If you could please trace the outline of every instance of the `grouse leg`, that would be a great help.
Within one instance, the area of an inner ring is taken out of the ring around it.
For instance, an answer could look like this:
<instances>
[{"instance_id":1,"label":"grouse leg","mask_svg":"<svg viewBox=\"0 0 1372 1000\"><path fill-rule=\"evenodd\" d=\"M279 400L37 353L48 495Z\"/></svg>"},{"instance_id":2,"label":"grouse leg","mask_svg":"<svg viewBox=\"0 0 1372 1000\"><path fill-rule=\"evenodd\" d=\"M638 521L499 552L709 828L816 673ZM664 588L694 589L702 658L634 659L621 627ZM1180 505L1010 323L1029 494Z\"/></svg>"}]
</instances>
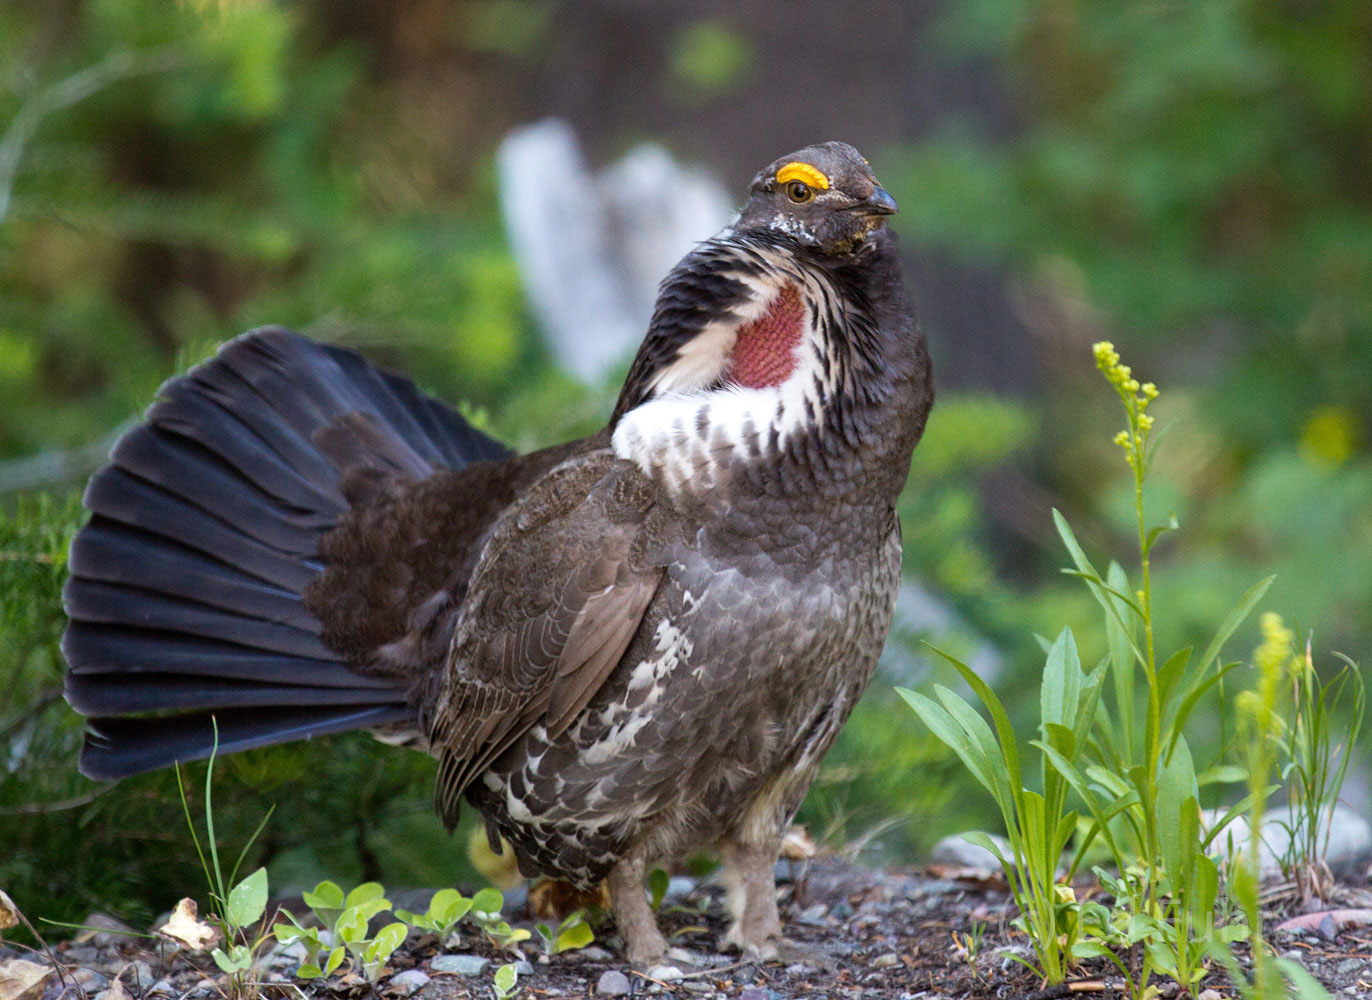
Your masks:
<instances>
[{"instance_id":1,"label":"grouse leg","mask_svg":"<svg viewBox=\"0 0 1372 1000\"><path fill-rule=\"evenodd\" d=\"M779 841L762 845L727 842L722 845L725 883L728 888L731 911L734 919L725 939L725 944L762 959L776 959L783 945L782 928L777 905L774 869L780 846Z\"/></svg>"},{"instance_id":2,"label":"grouse leg","mask_svg":"<svg viewBox=\"0 0 1372 1000\"><path fill-rule=\"evenodd\" d=\"M641 856L631 855L619 861L609 872L607 880L611 906L614 912L617 925L625 941L626 957L632 966L648 966L660 960L667 951L667 942L659 930L654 912L648 902L645 887L645 861Z\"/></svg>"}]
</instances>

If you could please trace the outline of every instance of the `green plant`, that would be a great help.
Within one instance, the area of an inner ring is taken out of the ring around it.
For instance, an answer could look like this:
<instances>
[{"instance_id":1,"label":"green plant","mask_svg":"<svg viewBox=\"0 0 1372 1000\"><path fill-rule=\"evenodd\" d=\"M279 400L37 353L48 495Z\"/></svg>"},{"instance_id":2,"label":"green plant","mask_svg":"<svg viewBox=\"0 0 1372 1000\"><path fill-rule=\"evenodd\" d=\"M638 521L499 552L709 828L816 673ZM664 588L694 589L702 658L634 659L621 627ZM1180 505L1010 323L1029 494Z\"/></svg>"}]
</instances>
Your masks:
<instances>
[{"instance_id":1,"label":"green plant","mask_svg":"<svg viewBox=\"0 0 1372 1000\"><path fill-rule=\"evenodd\" d=\"M1325 859L1334 812L1351 758L1350 749L1356 742L1365 714L1365 687L1357 665L1346 658L1335 677L1322 684L1315 668L1308 638L1303 655L1290 658L1288 671L1291 696L1290 724L1273 736L1286 759L1278 774L1287 787L1289 804L1288 845L1280 860L1285 876L1295 881L1303 901L1325 896L1334 884ZM1340 741L1333 738L1334 728L1347 719Z\"/></svg>"},{"instance_id":2,"label":"green plant","mask_svg":"<svg viewBox=\"0 0 1372 1000\"><path fill-rule=\"evenodd\" d=\"M977 964L981 954L986 924L975 920L966 932L960 934L954 930L953 935L954 949L966 964L975 977L977 973Z\"/></svg>"},{"instance_id":3,"label":"green plant","mask_svg":"<svg viewBox=\"0 0 1372 1000\"><path fill-rule=\"evenodd\" d=\"M577 911L566 918L554 929L547 924L539 923L535 928L544 946L545 952L551 956L569 950L584 948L594 942L594 933L583 911Z\"/></svg>"},{"instance_id":4,"label":"green plant","mask_svg":"<svg viewBox=\"0 0 1372 1000\"><path fill-rule=\"evenodd\" d=\"M302 979L313 979L330 976L340 968L345 956L373 984L379 980L391 955L404 941L408 933L407 924L397 921L386 925L373 936L368 933L371 919L393 907L380 883L371 882L360 885L345 895L337 884L327 880L302 896L321 926L306 926L289 913L285 913L288 923L278 923L274 930L277 939L284 945L302 944L307 956L295 975ZM402 911L396 915L405 921L406 914Z\"/></svg>"},{"instance_id":5,"label":"green plant","mask_svg":"<svg viewBox=\"0 0 1372 1000\"><path fill-rule=\"evenodd\" d=\"M1196 708L1237 665L1220 663L1221 649L1270 586L1270 578L1251 589L1221 623L1203 654L1195 660L1187 647L1158 664L1151 556L1162 534L1179 526L1175 516L1151 525L1145 513L1145 487L1158 441L1149 407L1160 393L1152 383L1140 384L1108 341L1093 347L1096 364L1124 405L1128 425L1115 436L1130 468L1139 558L1139 586L1132 588L1124 568L1114 561L1103 576L1096 570L1063 515L1054 510L1054 523L1074 565L1063 572L1082 580L1103 611L1106 654L1090 672L1082 671L1071 632L1065 630L1049 648L1041 689L1040 738L1029 741L1041 756L1039 776L1043 794L1022 789L1015 735L1002 705L966 665L951 661L994 718L996 739L980 717L947 689L935 688L941 706L914 692L902 692L927 725L956 752L1000 804L1013 857L1001 859L1044 977L1059 982L1068 961L1106 955L1119 967L1133 996L1149 996L1151 975L1160 970L1191 992L1205 975L1214 945L1234 940L1243 930L1218 925L1214 915L1220 887L1219 868L1205 850L1250 800L1240 802L1207 830L1201 830L1200 795L1204 786L1242 779L1244 770L1221 763L1198 772L1185 731ZM1121 877L1101 876L1115 894L1115 910L1080 906L1052 882L1058 856L1075 832L1076 813L1067 811L1069 790L1084 804L1090 817L1079 837L1069 875L1099 837ZM1119 955L1142 946L1137 972Z\"/></svg>"},{"instance_id":6,"label":"green plant","mask_svg":"<svg viewBox=\"0 0 1372 1000\"><path fill-rule=\"evenodd\" d=\"M647 881L650 904L654 911L660 910L667 893L670 883L670 876L663 868L654 868L650 873Z\"/></svg>"},{"instance_id":7,"label":"green plant","mask_svg":"<svg viewBox=\"0 0 1372 1000\"><path fill-rule=\"evenodd\" d=\"M271 816L271 808L240 853L226 879L220 860L213 805L213 777L218 745L217 722L212 720L216 736L206 770L204 795L205 839L208 856L193 821L179 763L175 770L182 807L194 846L209 887L212 905L211 919L219 925L224 943L212 951L211 956L219 968L231 978L233 993L238 996L254 996L257 988L257 965L260 953L271 936L267 929L270 921L264 921L269 895L269 882L266 868L259 868L238 882L237 875L249 849Z\"/></svg>"},{"instance_id":8,"label":"green plant","mask_svg":"<svg viewBox=\"0 0 1372 1000\"><path fill-rule=\"evenodd\" d=\"M1100 672L1083 673L1073 634L1065 628L1047 652L1041 691L1040 749L1039 776L1042 792L1024 788L1016 737L1002 702L978 675L958 660L945 654L993 718L995 733L974 710L948 688L935 685L936 701L908 689L897 690L930 729L952 749L995 800L1004 822L1011 852L1007 858L993 840L979 833L967 837L992 851L1002 865L1038 962L1037 970L1049 983L1063 982L1080 926L1076 901L1070 887L1058 883L1058 871L1062 855L1077 828L1077 812L1065 810L1069 785L1058 767L1050 766L1050 752L1069 764L1079 756L1095 716L1100 687ZM1090 839L1083 838L1068 874L1074 871Z\"/></svg>"},{"instance_id":9,"label":"green plant","mask_svg":"<svg viewBox=\"0 0 1372 1000\"><path fill-rule=\"evenodd\" d=\"M436 934L441 945L449 944L456 935L459 924L472 908L473 900L465 897L455 889L447 888L434 893L426 913L418 915L405 910L396 910L396 916L414 928Z\"/></svg>"},{"instance_id":10,"label":"green plant","mask_svg":"<svg viewBox=\"0 0 1372 1000\"><path fill-rule=\"evenodd\" d=\"M531 932L521 928L512 928L508 922L501 917L501 910L504 902L502 893L492 888L486 888L481 890L473 897L470 916L486 935L493 945L499 948L510 948L531 937Z\"/></svg>"},{"instance_id":11,"label":"green plant","mask_svg":"<svg viewBox=\"0 0 1372 1000\"><path fill-rule=\"evenodd\" d=\"M1247 761L1249 848L1235 858L1230 868L1229 888L1248 920L1251 972L1246 976L1227 949L1215 947L1213 957L1223 967L1246 1000L1284 1000L1291 995L1291 986L1302 1000L1329 1000L1326 990L1298 963L1274 956L1262 935L1262 918L1259 893L1261 868L1262 828L1268 794L1267 782L1276 763L1279 742L1286 729L1287 706L1281 700L1290 674L1308 665L1293 653L1293 633L1284 627L1279 616L1269 613L1261 618L1263 641L1253 656L1258 679L1254 690L1244 692L1236 699Z\"/></svg>"},{"instance_id":12,"label":"green plant","mask_svg":"<svg viewBox=\"0 0 1372 1000\"><path fill-rule=\"evenodd\" d=\"M505 1000L515 992L518 979L518 971L516 965L512 963L508 963L499 967L494 974L492 986L497 1000Z\"/></svg>"}]
</instances>

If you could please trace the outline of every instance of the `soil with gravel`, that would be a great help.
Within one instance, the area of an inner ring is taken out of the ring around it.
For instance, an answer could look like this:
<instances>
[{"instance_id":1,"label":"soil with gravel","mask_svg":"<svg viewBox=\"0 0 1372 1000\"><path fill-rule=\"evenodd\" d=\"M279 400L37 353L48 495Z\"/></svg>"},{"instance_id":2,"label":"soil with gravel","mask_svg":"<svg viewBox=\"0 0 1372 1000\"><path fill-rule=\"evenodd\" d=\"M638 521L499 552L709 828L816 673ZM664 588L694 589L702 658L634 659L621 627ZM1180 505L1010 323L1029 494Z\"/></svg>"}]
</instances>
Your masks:
<instances>
[{"instance_id":1,"label":"soil with gravel","mask_svg":"<svg viewBox=\"0 0 1372 1000\"><path fill-rule=\"evenodd\" d=\"M590 948L546 958L534 942L525 942L517 994L531 1000L653 995L676 998L740 997L744 1000L899 998L906 1000L969 1000L973 998L1040 1000L1081 995L1109 1000L1123 996L1119 974L1103 960L1087 963L1060 986L1047 987L1019 961L1030 955L1025 939L1010 927L1013 907L994 874L973 869L873 870L834 858L817 859L782 880L783 916L794 950L781 962L756 963L715 952L725 925L721 888L712 882L686 883L662 909L661 921L674 946L660 968L633 971L618 956L619 943L610 928ZM23 1000L202 1000L231 994L228 983L207 956L114 933L88 931L53 947L46 957L0 947L0 965L13 956L56 964L61 968ZM309 983L292 978L298 958L279 950L264 957L260 991L266 997L323 998L402 997L418 1000L491 999L494 968L517 958L465 932L458 948L440 952L435 938L412 934L376 987L352 973ZM1372 997L1372 893L1364 886L1339 886L1332 904L1340 913L1307 918L1308 929L1270 934L1277 952L1302 964L1337 997ZM1205 1000L1238 996L1223 973L1214 971L1207 982ZM1176 984L1162 981L1161 996L1177 996Z\"/></svg>"}]
</instances>

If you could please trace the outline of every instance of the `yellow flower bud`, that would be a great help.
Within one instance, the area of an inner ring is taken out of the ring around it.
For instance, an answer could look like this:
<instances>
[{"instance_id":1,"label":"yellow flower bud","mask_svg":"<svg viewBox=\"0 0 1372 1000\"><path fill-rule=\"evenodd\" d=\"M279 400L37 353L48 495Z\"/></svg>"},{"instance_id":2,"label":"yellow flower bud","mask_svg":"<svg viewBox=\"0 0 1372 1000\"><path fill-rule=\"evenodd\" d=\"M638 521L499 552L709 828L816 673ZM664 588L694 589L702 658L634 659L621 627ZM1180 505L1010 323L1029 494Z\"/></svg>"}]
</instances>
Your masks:
<instances>
[{"instance_id":1,"label":"yellow flower bud","mask_svg":"<svg viewBox=\"0 0 1372 1000\"><path fill-rule=\"evenodd\" d=\"M1159 394L1159 393L1154 383L1149 382L1143 384L1141 388L1144 395L1150 401L1156 398Z\"/></svg>"},{"instance_id":2,"label":"yellow flower bud","mask_svg":"<svg viewBox=\"0 0 1372 1000\"><path fill-rule=\"evenodd\" d=\"M1125 430L1120 430L1114 438L1114 443L1124 448L1128 448L1130 443L1130 437L1129 432Z\"/></svg>"},{"instance_id":3,"label":"yellow flower bud","mask_svg":"<svg viewBox=\"0 0 1372 1000\"><path fill-rule=\"evenodd\" d=\"M1145 431L1151 430L1155 419L1151 416L1146 414L1141 414L1138 419L1138 422L1141 429Z\"/></svg>"},{"instance_id":4,"label":"yellow flower bud","mask_svg":"<svg viewBox=\"0 0 1372 1000\"><path fill-rule=\"evenodd\" d=\"M1076 898L1074 888L1070 885L1062 884L1055 884L1053 887L1055 900L1060 903L1076 903Z\"/></svg>"}]
</instances>

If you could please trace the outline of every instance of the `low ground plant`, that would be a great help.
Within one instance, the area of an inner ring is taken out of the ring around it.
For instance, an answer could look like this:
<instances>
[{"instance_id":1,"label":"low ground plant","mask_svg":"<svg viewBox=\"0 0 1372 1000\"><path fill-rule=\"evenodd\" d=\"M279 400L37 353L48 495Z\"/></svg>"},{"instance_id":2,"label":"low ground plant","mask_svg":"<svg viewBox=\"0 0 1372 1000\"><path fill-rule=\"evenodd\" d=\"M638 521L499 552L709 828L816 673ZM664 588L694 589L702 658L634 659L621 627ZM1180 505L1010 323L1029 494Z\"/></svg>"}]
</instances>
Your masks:
<instances>
[{"instance_id":1,"label":"low ground plant","mask_svg":"<svg viewBox=\"0 0 1372 1000\"><path fill-rule=\"evenodd\" d=\"M1287 659L1287 689L1291 695L1285 719L1291 721L1272 735L1284 759L1277 775L1286 786L1288 802L1287 845L1279 860L1284 876L1296 884L1302 902L1326 897L1334 881L1325 860L1335 810L1350 762L1350 748L1356 744L1365 713L1365 687L1357 664L1345 657L1335 676L1323 683L1314 667L1311 642L1308 637L1303 651Z\"/></svg>"},{"instance_id":2,"label":"low ground plant","mask_svg":"<svg viewBox=\"0 0 1372 1000\"><path fill-rule=\"evenodd\" d=\"M213 803L213 780L218 744L218 730L215 722L215 739L206 771L204 794L205 835L203 844L192 815L180 766L176 766L176 779L182 807L193 844L207 882L211 901L210 919L221 935L222 945L213 949L210 955L216 964L230 979L230 989L236 997L254 997L258 991L258 965L261 954L271 939L267 914L269 883L266 868L258 868L240 881L237 877L249 850L271 815L270 809L245 845L226 877L220 858Z\"/></svg>"}]
</instances>

